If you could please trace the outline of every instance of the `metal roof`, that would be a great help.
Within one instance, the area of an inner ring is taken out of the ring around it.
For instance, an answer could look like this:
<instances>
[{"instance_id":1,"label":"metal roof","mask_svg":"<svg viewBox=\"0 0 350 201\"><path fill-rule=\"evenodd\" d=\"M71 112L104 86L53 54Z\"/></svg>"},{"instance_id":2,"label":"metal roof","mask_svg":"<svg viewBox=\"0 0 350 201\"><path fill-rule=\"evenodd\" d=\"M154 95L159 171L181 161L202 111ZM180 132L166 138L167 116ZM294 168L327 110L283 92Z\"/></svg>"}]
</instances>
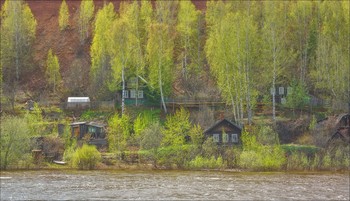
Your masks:
<instances>
[{"instance_id":1,"label":"metal roof","mask_svg":"<svg viewBox=\"0 0 350 201\"><path fill-rule=\"evenodd\" d=\"M90 98L88 97L68 97L68 100L66 101L71 102L90 102Z\"/></svg>"},{"instance_id":2,"label":"metal roof","mask_svg":"<svg viewBox=\"0 0 350 201\"><path fill-rule=\"evenodd\" d=\"M88 122L74 122L69 125L73 126L76 125L86 124Z\"/></svg>"}]
</instances>

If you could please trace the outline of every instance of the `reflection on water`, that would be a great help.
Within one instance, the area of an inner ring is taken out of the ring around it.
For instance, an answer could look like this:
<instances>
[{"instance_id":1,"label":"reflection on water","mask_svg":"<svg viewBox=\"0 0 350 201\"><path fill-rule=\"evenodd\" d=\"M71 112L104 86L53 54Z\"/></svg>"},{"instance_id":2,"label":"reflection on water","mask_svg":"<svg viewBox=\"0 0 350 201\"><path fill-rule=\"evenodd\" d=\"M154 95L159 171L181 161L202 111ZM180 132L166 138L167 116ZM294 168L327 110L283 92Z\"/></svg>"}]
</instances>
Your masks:
<instances>
[{"instance_id":1,"label":"reflection on water","mask_svg":"<svg viewBox=\"0 0 350 201\"><path fill-rule=\"evenodd\" d=\"M157 199L164 200L288 200L349 200L349 173L317 173L313 174L309 173L298 174L286 173L241 173L225 172L203 171L76 171L72 172L50 171L21 171L19 172L1 172L1 200L107 200L111 199L116 200L123 200L127 199L138 200L153 200Z\"/></svg>"}]
</instances>

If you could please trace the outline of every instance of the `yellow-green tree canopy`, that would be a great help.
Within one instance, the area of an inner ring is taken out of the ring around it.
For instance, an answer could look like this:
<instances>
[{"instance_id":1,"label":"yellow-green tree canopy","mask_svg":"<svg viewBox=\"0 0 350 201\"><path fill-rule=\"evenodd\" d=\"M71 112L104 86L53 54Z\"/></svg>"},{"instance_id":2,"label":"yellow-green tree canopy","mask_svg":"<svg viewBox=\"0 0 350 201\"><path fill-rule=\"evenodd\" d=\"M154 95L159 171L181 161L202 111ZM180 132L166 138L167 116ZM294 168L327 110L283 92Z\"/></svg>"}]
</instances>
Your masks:
<instances>
[{"instance_id":1,"label":"yellow-green tree canopy","mask_svg":"<svg viewBox=\"0 0 350 201\"><path fill-rule=\"evenodd\" d=\"M59 69L60 69L59 62L57 56L53 54L52 50L51 48L48 52L46 63L46 76L49 84L52 85L54 94L56 91L57 85L60 83L61 79L61 77Z\"/></svg>"},{"instance_id":2,"label":"yellow-green tree canopy","mask_svg":"<svg viewBox=\"0 0 350 201\"><path fill-rule=\"evenodd\" d=\"M65 30L69 25L69 10L67 4L65 0L63 0L60 7L59 14L59 26L61 31Z\"/></svg>"},{"instance_id":3,"label":"yellow-green tree canopy","mask_svg":"<svg viewBox=\"0 0 350 201\"><path fill-rule=\"evenodd\" d=\"M82 44L83 44L86 38L88 37L89 33L89 25L91 20L92 20L94 13L94 4L93 0L82 0L80 5L79 14L79 19L78 24L79 22L79 28L80 40Z\"/></svg>"}]
</instances>

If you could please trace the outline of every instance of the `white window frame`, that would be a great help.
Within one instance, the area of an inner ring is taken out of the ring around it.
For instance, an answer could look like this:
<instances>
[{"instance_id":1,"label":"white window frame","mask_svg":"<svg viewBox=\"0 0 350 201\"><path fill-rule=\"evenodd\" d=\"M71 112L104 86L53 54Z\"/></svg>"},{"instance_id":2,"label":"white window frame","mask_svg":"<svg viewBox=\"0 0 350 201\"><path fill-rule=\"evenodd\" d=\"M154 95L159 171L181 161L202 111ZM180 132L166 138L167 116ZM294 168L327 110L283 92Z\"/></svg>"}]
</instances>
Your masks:
<instances>
[{"instance_id":1,"label":"white window frame","mask_svg":"<svg viewBox=\"0 0 350 201\"><path fill-rule=\"evenodd\" d=\"M231 134L231 138L233 143L238 143L238 134Z\"/></svg>"},{"instance_id":2,"label":"white window frame","mask_svg":"<svg viewBox=\"0 0 350 201\"><path fill-rule=\"evenodd\" d=\"M144 98L144 94L143 90L138 90L138 98L143 99Z\"/></svg>"},{"instance_id":3,"label":"white window frame","mask_svg":"<svg viewBox=\"0 0 350 201\"><path fill-rule=\"evenodd\" d=\"M124 98L129 98L129 91L128 90L124 90Z\"/></svg>"},{"instance_id":4,"label":"white window frame","mask_svg":"<svg viewBox=\"0 0 350 201\"><path fill-rule=\"evenodd\" d=\"M220 135L218 134L213 134L213 142L219 143L220 141Z\"/></svg>"},{"instance_id":5,"label":"white window frame","mask_svg":"<svg viewBox=\"0 0 350 201\"><path fill-rule=\"evenodd\" d=\"M131 91L130 89L130 98L136 98L136 90L132 89Z\"/></svg>"}]
</instances>

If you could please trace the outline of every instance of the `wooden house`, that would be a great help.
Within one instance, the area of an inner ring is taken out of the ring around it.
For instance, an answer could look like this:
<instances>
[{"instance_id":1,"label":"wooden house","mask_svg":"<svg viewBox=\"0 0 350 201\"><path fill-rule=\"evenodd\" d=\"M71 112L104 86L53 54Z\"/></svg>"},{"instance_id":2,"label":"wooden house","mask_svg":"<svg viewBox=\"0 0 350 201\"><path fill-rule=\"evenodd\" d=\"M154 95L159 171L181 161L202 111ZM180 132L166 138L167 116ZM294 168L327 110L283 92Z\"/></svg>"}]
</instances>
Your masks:
<instances>
[{"instance_id":1,"label":"wooden house","mask_svg":"<svg viewBox=\"0 0 350 201\"><path fill-rule=\"evenodd\" d=\"M342 142L350 144L350 127L346 128L339 128L331 137L328 142L328 144L332 144L332 143L334 144L338 142Z\"/></svg>"},{"instance_id":2,"label":"wooden house","mask_svg":"<svg viewBox=\"0 0 350 201\"><path fill-rule=\"evenodd\" d=\"M93 144L99 146L103 146L107 144L105 129L105 125L103 124L98 123L94 122L75 122L71 124L70 123L71 131L71 136L76 138L79 140L83 139L84 137L88 137L89 139L89 144Z\"/></svg>"},{"instance_id":3,"label":"wooden house","mask_svg":"<svg viewBox=\"0 0 350 201\"><path fill-rule=\"evenodd\" d=\"M215 142L220 145L236 145L241 144L241 138L242 128L239 126L226 119L222 119L216 123L206 130L204 132L206 138L212 137L214 142Z\"/></svg>"},{"instance_id":4,"label":"wooden house","mask_svg":"<svg viewBox=\"0 0 350 201\"><path fill-rule=\"evenodd\" d=\"M327 143L328 145L331 144L337 144L337 142L343 142L349 144L350 144L350 113L348 114L343 114L338 116L336 123L336 129L335 133L331 136Z\"/></svg>"}]
</instances>

